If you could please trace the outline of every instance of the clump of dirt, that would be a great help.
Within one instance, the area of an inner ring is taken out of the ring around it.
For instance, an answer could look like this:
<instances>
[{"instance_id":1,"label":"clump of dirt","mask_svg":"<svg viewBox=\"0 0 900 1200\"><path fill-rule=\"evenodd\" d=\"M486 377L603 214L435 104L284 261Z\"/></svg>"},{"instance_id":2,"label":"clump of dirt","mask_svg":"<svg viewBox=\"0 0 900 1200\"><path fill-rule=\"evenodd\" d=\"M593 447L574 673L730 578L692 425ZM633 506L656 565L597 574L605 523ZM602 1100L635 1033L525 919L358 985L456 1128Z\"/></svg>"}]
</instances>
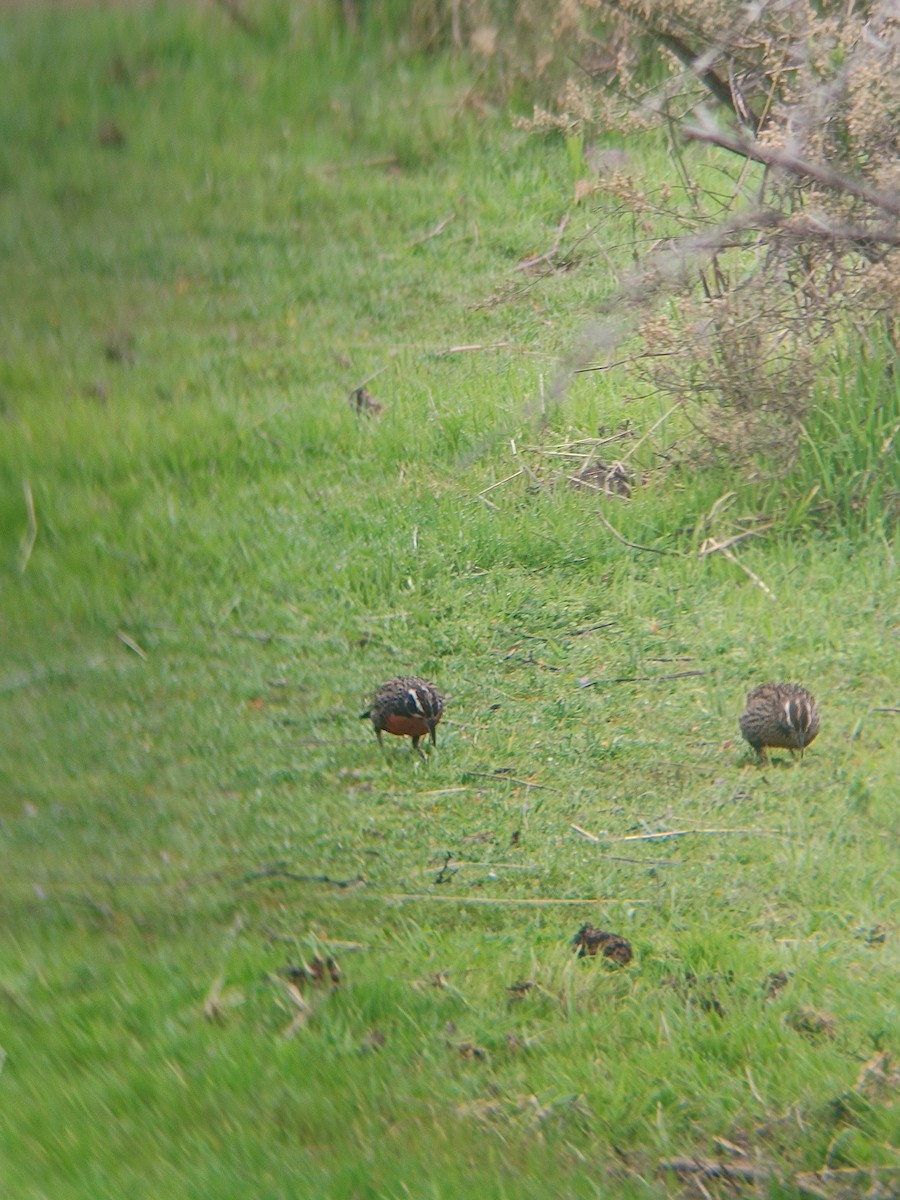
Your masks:
<instances>
[{"instance_id":1,"label":"clump of dirt","mask_svg":"<svg viewBox=\"0 0 900 1200\"><path fill-rule=\"evenodd\" d=\"M790 979L789 973L783 970L772 972L768 974L763 984L764 993L766 999L772 999L782 991L787 985Z\"/></svg>"},{"instance_id":2,"label":"clump of dirt","mask_svg":"<svg viewBox=\"0 0 900 1200\"><path fill-rule=\"evenodd\" d=\"M813 1040L822 1038L833 1040L837 1035L838 1027L836 1018L829 1012L818 1010L810 1006L801 1006L786 1015L784 1019L785 1024L797 1032Z\"/></svg>"},{"instance_id":3,"label":"clump of dirt","mask_svg":"<svg viewBox=\"0 0 900 1200\"><path fill-rule=\"evenodd\" d=\"M891 1103L900 1091L900 1065L893 1059L888 1051L880 1051L867 1061L861 1069L857 1078L854 1089L860 1095L872 1103Z\"/></svg>"}]
</instances>

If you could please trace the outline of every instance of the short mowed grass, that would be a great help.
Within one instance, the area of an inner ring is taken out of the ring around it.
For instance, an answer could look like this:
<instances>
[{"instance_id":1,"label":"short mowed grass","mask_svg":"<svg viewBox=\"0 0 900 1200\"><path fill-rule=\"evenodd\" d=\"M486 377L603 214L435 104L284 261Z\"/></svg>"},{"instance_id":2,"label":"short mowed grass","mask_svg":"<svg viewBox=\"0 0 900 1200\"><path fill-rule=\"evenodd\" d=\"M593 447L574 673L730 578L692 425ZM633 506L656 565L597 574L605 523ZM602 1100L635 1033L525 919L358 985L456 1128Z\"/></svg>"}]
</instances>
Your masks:
<instances>
[{"instance_id":1,"label":"short mowed grass","mask_svg":"<svg viewBox=\"0 0 900 1200\"><path fill-rule=\"evenodd\" d=\"M830 525L741 543L740 560L768 589L720 555L697 557L703 515L735 481L706 472L650 470L628 503L547 484L554 445L661 416L625 375L586 375L553 400L558 363L628 257L628 225L599 207L572 209L572 246L620 245L540 280L516 264L549 248L572 201L572 168L564 144L527 137L464 62L347 38L317 6L263 6L248 33L216 5L22 9L0 14L0 530L1 1013L0 1172L4 1197L499 1197L676 1195L683 1183L659 1163L683 1155L729 1160L721 1138L744 1150L758 1176L728 1188L800 1196L799 1172L900 1167L900 900L897 720L900 613L889 538ZM802 761L754 765L735 724L748 685L780 677L801 679L819 696L823 731ZM432 678L449 696L436 750L423 762L391 737L384 756L359 713L380 681L410 671ZM585 921L630 939L630 964L575 958L571 939ZM346 394L364 380L386 407L376 420L355 414ZM644 171L665 179L666 151L651 141L636 150ZM302 967L334 958L339 984L304 977ZM752 494L737 490L735 516L752 515Z\"/></svg>"}]
</instances>

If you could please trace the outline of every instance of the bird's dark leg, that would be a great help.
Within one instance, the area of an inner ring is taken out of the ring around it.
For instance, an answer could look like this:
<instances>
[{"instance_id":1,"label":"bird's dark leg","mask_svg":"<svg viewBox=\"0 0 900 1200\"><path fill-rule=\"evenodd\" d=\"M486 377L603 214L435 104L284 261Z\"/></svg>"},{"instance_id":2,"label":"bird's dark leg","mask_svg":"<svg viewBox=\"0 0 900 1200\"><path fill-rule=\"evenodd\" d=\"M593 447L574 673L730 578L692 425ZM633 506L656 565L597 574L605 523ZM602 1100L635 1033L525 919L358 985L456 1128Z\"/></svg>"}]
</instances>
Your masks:
<instances>
[{"instance_id":1,"label":"bird's dark leg","mask_svg":"<svg viewBox=\"0 0 900 1200\"><path fill-rule=\"evenodd\" d=\"M433 721L429 721L429 730L431 742L434 747L436 747L436 723Z\"/></svg>"},{"instance_id":2,"label":"bird's dark leg","mask_svg":"<svg viewBox=\"0 0 900 1200\"><path fill-rule=\"evenodd\" d=\"M375 727L375 733L380 747L383 753L384 751L384 745L383 741L382 732L379 728Z\"/></svg>"},{"instance_id":3,"label":"bird's dark leg","mask_svg":"<svg viewBox=\"0 0 900 1200\"><path fill-rule=\"evenodd\" d=\"M425 756L423 751L419 745L420 736L412 736L412 742L413 748L420 757L424 760Z\"/></svg>"}]
</instances>

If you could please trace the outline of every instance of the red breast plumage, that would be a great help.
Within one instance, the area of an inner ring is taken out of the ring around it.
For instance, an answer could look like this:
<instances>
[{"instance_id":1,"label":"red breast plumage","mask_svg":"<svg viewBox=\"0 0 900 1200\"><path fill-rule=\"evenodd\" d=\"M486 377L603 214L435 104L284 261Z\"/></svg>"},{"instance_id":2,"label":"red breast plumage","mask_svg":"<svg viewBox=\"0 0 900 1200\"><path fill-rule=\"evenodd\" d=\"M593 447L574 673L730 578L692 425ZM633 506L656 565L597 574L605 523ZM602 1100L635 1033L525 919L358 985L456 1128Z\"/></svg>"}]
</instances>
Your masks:
<instances>
[{"instance_id":1,"label":"red breast plumage","mask_svg":"<svg viewBox=\"0 0 900 1200\"><path fill-rule=\"evenodd\" d=\"M443 714L443 697L434 685L417 676L399 676L391 679L378 688L368 709L360 715L361 719L371 719L377 738L382 745L382 731L396 736L411 736L414 750L422 756L418 740L425 735L430 737L432 744L436 745L435 729Z\"/></svg>"}]
</instances>

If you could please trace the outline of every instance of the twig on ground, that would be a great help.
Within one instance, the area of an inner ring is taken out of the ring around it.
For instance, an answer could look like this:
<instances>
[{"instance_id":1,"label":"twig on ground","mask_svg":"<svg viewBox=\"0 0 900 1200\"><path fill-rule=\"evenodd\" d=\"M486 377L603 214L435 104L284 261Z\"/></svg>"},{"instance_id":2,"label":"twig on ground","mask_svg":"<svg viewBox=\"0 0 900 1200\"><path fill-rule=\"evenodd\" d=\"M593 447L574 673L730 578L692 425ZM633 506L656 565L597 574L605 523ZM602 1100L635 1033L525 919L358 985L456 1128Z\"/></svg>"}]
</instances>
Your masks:
<instances>
[{"instance_id":1,"label":"twig on ground","mask_svg":"<svg viewBox=\"0 0 900 1200\"><path fill-rule=\"evenodd\" d=\"M556 789L547 785L538 784L509 775L486 772L467 771L463 773L468 777L472 777L489 779L495 782L507 782L516 784L530 789L541 790L556 791Z\"/></svg>"},{"instance_id":2,"label":"twig on ground","mask_svg":"<svg viewBox=\"0 0 900 1200\"><path fill-rule=\"evenodd\" d=\"M792 841L792 836L783 832L749 827L751 828L708 828L679 830L619 836L597 836L597 841L603 843L613 843L658 840L695 835L741 835L768 836Z\"/></svg>"},{"instance_id":3,"label":"twig on ground","mask_svg":"<svg viewBox=\"0 0 900 1200\"><path fill-rule=\"evenodd\" d=\"M774 593L763 580L744 564L728 549L721 549L722 555L741 569L756 586L758 586L772 601L777 602L777 598Z\"/></svg>"},{"instance_id":4,"label":"twig on ground","mask_svg":"<svg viewBox=\"0 0 900 1200\"><path fill-rule=\"evenodd\" d=\"M500 486L517 478L525 472L521 469L488 486L477 493L478 498L483 498L487 492L491 491Z\"/></svg>"},{"instance_id":5,"label":"twig on ground","mask_svg":"<svg viewBox=\"0 0 900 1200\"><path fill-rule=\"evenodd\" d=\"M445 858L444 864L439 868L434 876L433 883L439 885L452 881L457 869L451 853L447 852ZM434 871L433 867L430 871Z\"/></svg>"},{"instance_id":6,"label":"twig on ground","mask_svg":"<svg viewBox=\"0 0 900 1200\"><path fill-rule=\"evenodd\" d=\"M626 862L641 865L666 866L683 865L679 860L662 860L638 858L600 853L599 857L615 861ZM570 828L592 843L600 844L605 840L572 823Z\"/></svg>"},{"instance_id":7,"label":"twig on ground","mask_svg":"<svg viewBox=\"0 0 900 1200\"><path fill-rule=\"evenodd\" d=\"M221 992L224 981L224 977L221 973L215 977L205 998L202 1009L204 1017L211 1022L220 1019L222 1011L221 1004Z\"/></svg>"},{"instance_id":8,"label":"twig on ground","mask_svg":"<svg viewBox=\"0 0 900 1200\"><path fill-rule=\"evenodd\" d=\"M895 714L900 713L900 707L896 706L881 706L873 708L872 712L879 712Z\"/></svg>"},{"instance_id":9,"label":"twig on ground","mask_svg":"<svg viewBox=\"0 0 900 1200\"><path fill-rule=\"evenodd\" d=\"M628 547L640 551L654 553L664 555L669 555L678 556L678 552L672 550L661 548L649 547L631 542L623 537L606 518L603 514L597 511L597 515L601 522L613 535L619 542Z\"/></svg>"},{"instance_id":10,"label":"twig on ground","mask_svg":"<svg viewBox=\"0 0 900 1200\"><path fill-rule=\"evenodd\" d=\"M522 469L531 479L535 486L540 487L541 481L525 460L521 455L516 445L515 439L510 438L510 447L514 458L521 463Z\"/></svg>"},{"instance_id":11,"label":"twig on ground","mask_svg":"<svg viewBox=\"0 0 900 1200\"><path fill-rule=\"evenodd\" d=\"M505 340L488 344L463 344L453 346L437 353L437 357L443 357L458 353L469 352L479 352L495 350L509 347L513 344Z\"/></svg>"},{"instance_id":12,"label":"twig on ground","mask_svg":"<svg viewBox=\"0 0 900 1200\"><path fill-rule=\"evenodd\" d=\"M708 671L699 669L686 670L688 671L650 675L643 675L605 678L584 682L581 686L585 688L627 682L646 681L650 682L676 680L690 677L707 675Z\"/></svg>"},{"instance_id":13,"label":"twig on ground","mask_svg":"<svg viewBox=\"0 0 900 1200\"><path fill-rule=\"evenodd\" d=\"M449 787L418 793L417 794L419 798L423 798L471 791L475 789L464 786L459 786L457 787Z\"/></svg>"},{"instance_id":14,"label":"twig on ground","mask_svg":"<svg viewBox=\"0 0 900 1200\"><path fill-rule=\"evenodd\" d=\"M297 1010L290 1023L284 1030L282 1036L286 1038L292 1037L306 1022L312 1014L312 1008L294 983L275 975L270 975L269 978L280 985L289 999Z\"/></svg>"},{"instance_id":15,"label":"twig on ground","mask_svg":"<svg viewBox=\"0 0 900 1200\"><path fill-rule=\"evenodd\" d=\"M487 861L453 860L456 867L471 867L488 868L492 870L531 871L541 872L547 869L545 865L536 863L504 863Z\"/></svg>"},{"instance_id":16,"label":"twig on ground","mask_svg":"<svg viewBox=\"0 0 900 1200\"><path fill-rule=\"evenodd\" d=\"M35 544L38 528L32 492L29 481L23 478L23 488L27 517L27 526L21 542L18 560L18 569L20 574L25 572Z\"/></svg>"},{"instance_id":17,"label":"twig on ground","mask_svg":"<svg viewBox=\"0 0 900 1200\"><path fill-rule=\"evenodd\" d=\"M418 876L440 875L446 871L448 876L463 867L489 869L493 871L515 871L542 872L547 869L544 865L535 863L507 863L486 861L458 860L451 853L441 866L427 866L412 872L413 877ZM434 882L445 882L443 878Z\"/></svg>"},{"instance_id":18,"label":"twig on ground","mask_svg":"<svg viewBox=\"0 0 900 1200\"><path fill-rule=\"evenodd\" d=\"M670 1159L660 1159L658 1165L661 1170L669 1170L679 1174L689 1174L705 1176L709 1178L720 1178L753 1182L760 1182L768 1179L772 1173L768 1170L756 1167L748 1163L727 1162L681 1157L675 1157Z\"/></svg>"},{"instance_id":19,"label":"twig on ground","mask_svg":"<svg viewBox=\"0 0 900 1200\"><path fill-rule=\"evenodd\" d=\"M660 417L638 440L622 457L621 462L626 462L655 431L671 416L682 406L682 402L679 401Z\"/></svg>"},{"instance_id":20,"label":"twig on ground","mask_svg":"<svg viewBox=\"0 0 900 1200\"><path fill-rule=\"evenodd\" d=\"M312 883L323 883L342 889L348 889L366 883L361 875L345 880L334 879L326 875L303 874L290 871L280 865L276 864L244 875L238 882L247 883L260 879L275 878L282 878L297 882Z\"/></svg>"},{"instance_id":21,"label":"twig on ground","mask_svg":"<svg viewBox=\"0 0 900 1200\"><path fill-rule=\"evenodd\" d=\"M455 895L444 893L374 893L370 892L354 897L358 900L388 902L430 902L469 905L524 906L579 906L605 904L646 905L652 902L647 899L627 897L592 896L577 898L541 898L494 897L466 895ZM322 893L320 899L335 898L344 893Z\"/></svg>"},{"instance_id":22,"label":"twig on ground","mask_svg":"<svg viewBox=\"0 0 900 1200\"><path fill-rule=\"evenodd\" d=\"M573 374L589 373L609 370L623 366L642 362L647 359L676 356L677 351L641 351L621 359L612 362L599 364L594 363L574 369Z\"/></svg>"},{"instance_id":23,"label":"twig on ground","mask_svg":"<svg viewBox=\"0 0 900 1200\"><path fill-rule=\"evenodd\" d=\"M422 244L438 236L446 227L450 223L455 219L456 214L452 212L438 221L434 227L427 233L407 243L407 247L414 247Z\"/></svg>"},{"instance_id":24,"label":"twig on ground","mask_svg":"<svg viewBox=\"0 0 900 1200\"><path fill-rule=\"evenodd\" d=\"M570 828L586 839L596 844L601 843L603 839L589 832L576 824L570 824Z\"/></svg>"},{"instance_id":25,"label":"twig on ground","mask_svg":"<svg viewBox=\"0 0 900 1200\"><path fill-rule=\"evenodd\" d=\"M712 553L723 552L732 546L752 536L760 536L774 527L774 522L769 522L768 524L736 534L720 542L713 538L705 538L698 551L698 557L703 557Z\"/></svg>"},{"instance_id":26,"label":"twig on ground","mask_svg":"<svg viewBox=\"0 0 900 1200\"><path fill-rule=\"evenodd\" d=\"M895 1175L900 1171L900 1167L874 1165L867 1168L829 1168L808 1172L799 1172L794 1175L794 1182L802 1193L826 1200L836 1196L893 1196L897 1193L888 1184L889 1190L881 1190L879 1177L885 1175ZM841 1185L841 1191L837 1192L827 1185Z\"/></svg>"},{"instance_id":27,"label":"twig on ground","mask_svg":"<svg viewBox=\"0 0 900 1200\"><path fill-rule=\"evenodd\" d=\"M745 1074L747 1079L750 1092L753 1097L762 1107L765 1110L767 1106L764 1098L757 1086L751 1068L749 1064L745 1064Z\"/></svg>"},{"instance_id":28,"label":"twig on ground","mask_svg":"<svg viewBox=\"0 0 900 1200\"><path fill-rule=\"evenodd\" d=\"M495 503L482 494L478 494L475 499L479 500L495 512L499 512L502 510Z\"/></svg>"},{"instance_id":29,"label":"twig on ground","mask_svg":"<svg viewBox=\"0 0 900 1200\"><path fill-rule=\"evenodd\" d=\"M141 659L145 660L149 657L144 649L129 635L124 630L118 629L116 633L117 638L128 648L138 655Z\"/></svg>"},{"instance_id":30,"label":"twig on ground","mask_svg":"<svg viewBox=\"0 0 900 1200\"><path fill-rule=\"evenodd\" d=\"M540 452L544 457L558 457L579 460L582 466L589 465L593 462L596 456L594 451L588 452L581 452L566 450L561 450L545 449ZM613 441L618 440L617 438L612 438L607 441ZM620 437L628 435L623 433Z\"/></svg>"},{"instance_id":31,"label":"twig on ground","mask_svg":"<svg viewBox=\"0 0 900 1200\"><path fill-rule=\"evenodd\" d=\"M526 451L546 455L556 454L569 457L592 458L597 448L633 436L631 429L622 429L611 435L600 438L578 438L568 441L546 445L529 445L521 448ZM573 447L589 447L588 451L583 453L577 453L573 451Z\"/></svg>"},{"instance_id":32,"label":"twig on ground","mask_svg":"<svg viewBox=\"0 0 900 1200\"><path fill-rule=\"evenodd\" d=\"M542 263L551 261L557 254L563 233L570 219L570 214L566 213L561 219L558 225L556 235L550 248L541 254L524 258L517 263L515 269L520 270L529 270Z\"/></svg>"}]
</instances>

